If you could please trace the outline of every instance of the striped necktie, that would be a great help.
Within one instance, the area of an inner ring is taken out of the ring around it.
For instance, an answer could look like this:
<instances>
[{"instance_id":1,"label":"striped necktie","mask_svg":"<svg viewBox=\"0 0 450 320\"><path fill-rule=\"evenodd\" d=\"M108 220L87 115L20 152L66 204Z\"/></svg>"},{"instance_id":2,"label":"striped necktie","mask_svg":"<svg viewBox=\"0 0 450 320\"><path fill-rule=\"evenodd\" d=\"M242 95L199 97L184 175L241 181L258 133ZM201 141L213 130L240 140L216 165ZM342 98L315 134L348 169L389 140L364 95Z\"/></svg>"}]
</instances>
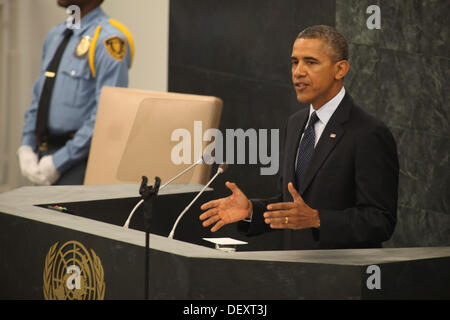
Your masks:
<instances>
[{"instance_id":1,"label":"striped necktie","mask_svg":"<svg viewBox=\"0 0 450 320\"><path fill-rule=\"evenodd\" d=\"M314 126L318 119L316 112L313 112L310 117L309 123L305 131L303 137L301 141L297 158L296 172L297 186L298 190L300 190L300 186L303 181L306 170L311 159L314 151L315 141L315 133Z\"/></svg>"}]
</instances>

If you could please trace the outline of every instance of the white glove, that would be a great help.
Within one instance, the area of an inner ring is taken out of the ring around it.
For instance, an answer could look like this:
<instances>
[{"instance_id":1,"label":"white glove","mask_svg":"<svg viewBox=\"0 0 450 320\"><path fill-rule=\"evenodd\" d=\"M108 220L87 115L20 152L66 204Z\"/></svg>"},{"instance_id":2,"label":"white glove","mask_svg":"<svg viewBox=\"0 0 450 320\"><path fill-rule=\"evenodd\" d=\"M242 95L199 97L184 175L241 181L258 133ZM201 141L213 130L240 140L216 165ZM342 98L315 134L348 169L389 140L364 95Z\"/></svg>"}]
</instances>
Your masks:
<instances>
[{"instance_id":1,"label":"white glove","mask_svg":"<svg viewBox=\"0 0 450 320\"><path fill-rule=\"evenodd\" d=\"M21 173L26 178L33 183L40 185L47 184L45 180L45 176L40 173L38 167L38 156L29 145L22 145L17 151Z\"/></svg>"},{"instance_id":2,"label":"white glove","mask_svg":"<svg viewBox=\"0 0 450 320\"><path fill-rule=\"evenodd\" d=\"M46 185L51 185L57 181L60 177L61 174L57 170L54 165L52 156L51 155L47 155L47 156L42 157L38 165L38 169L39 171L45 178Z\"/></svg>"},{"instance_id":3,"label":"white glove","mask_svg":"<svg viewBox=\"0 0 450 320\"><path fill-rule=\"evenodd\" d=\"M21 173L24 177L28 177L29 173L36 172L38 167L38 156L33 150L30 146L24 145L17 150L17 155L19 159L19 161Z\"/></svg>"}]
</instances>

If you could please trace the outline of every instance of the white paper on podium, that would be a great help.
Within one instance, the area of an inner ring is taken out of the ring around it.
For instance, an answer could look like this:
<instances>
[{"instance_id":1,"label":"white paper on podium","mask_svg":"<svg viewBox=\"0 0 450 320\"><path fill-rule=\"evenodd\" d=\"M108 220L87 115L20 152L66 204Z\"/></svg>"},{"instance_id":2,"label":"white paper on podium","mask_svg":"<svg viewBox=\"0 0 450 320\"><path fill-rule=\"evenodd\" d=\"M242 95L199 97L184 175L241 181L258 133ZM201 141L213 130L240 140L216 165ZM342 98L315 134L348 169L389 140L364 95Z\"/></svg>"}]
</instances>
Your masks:
<instances>
[{"instance_id":1,"label":"white paper on podium","mask_svg":"<svg viewBox=\"0 0 450 320\"><path fill-rule=\"evenodd\" d=\"M240 245L249 244L246 242L230 238L204 238L202 239L213 243L217 245L223 246L234 245Z\"/></svg>"}]
</instances>

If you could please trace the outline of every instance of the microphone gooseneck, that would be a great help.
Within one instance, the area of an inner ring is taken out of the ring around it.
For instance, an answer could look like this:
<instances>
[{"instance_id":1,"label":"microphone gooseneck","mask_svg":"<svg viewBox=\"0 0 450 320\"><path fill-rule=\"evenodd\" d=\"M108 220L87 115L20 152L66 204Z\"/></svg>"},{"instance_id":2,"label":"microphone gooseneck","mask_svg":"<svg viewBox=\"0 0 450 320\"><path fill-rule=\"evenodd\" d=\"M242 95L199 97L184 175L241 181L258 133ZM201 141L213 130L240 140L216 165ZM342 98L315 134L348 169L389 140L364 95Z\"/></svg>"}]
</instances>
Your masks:
<instances>
[{"instance_id":1,"label":"microphone gooseneck","mask_svg":"<svg viewBox=\"0 0 450 320\"><path fill-rule=\"evenodd\" d=\"M183 216L190 208L194 203L216 178L217 176L221 174L226 170L228 166L226 163L222 163L219 167L216 173L202 189L186 208L181 212L174 224L170 233L169 234L168 238L173 239L176 228L179 222Z\"/></svg>"},{"instance_id":2,"label":"microphone gooseneck","mask_svg":"<svg viewBox=\"0 0 450 320\"><path fill-rule=\"evenodd\" d=\"M185 169L169 180L158 189L161 190L167 186L175 180L186 173L192 169L196 166L204 161L205 157L203 154L198 160L187 168ZM132 210L123 226L125 228L129 228L129 224L137 209L141 206L144 201L142 198L135 206Z\"/></svg>"}]
</instances>

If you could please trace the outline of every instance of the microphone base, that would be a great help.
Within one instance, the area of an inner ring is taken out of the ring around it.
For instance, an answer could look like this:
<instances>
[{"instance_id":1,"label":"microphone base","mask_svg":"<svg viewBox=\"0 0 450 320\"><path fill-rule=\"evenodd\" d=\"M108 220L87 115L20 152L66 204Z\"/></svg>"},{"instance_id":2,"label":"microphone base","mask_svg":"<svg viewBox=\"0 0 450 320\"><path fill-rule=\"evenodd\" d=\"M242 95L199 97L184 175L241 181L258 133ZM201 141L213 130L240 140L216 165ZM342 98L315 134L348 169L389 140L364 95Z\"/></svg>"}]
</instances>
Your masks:
<instances>
[{"instance_id":1,"label":"microphone base","mask_svg":"<svg viewBox=\"0 0 450 320\"><path fill-rule=\"evenodd\" d=\"M145 263L144 270L145 274L144 279L145 279L144 290L144 299L148 301L149 295L149 282L150 246L149 244L150 240L150 228L152 212L154 199L157 197L160 186L161 179L159 177L155 177L155 182L153 186L147 186L148 177L143 176L139 192L142 197L143 202L145 237Z\"/></svg>"}]
</instances>

